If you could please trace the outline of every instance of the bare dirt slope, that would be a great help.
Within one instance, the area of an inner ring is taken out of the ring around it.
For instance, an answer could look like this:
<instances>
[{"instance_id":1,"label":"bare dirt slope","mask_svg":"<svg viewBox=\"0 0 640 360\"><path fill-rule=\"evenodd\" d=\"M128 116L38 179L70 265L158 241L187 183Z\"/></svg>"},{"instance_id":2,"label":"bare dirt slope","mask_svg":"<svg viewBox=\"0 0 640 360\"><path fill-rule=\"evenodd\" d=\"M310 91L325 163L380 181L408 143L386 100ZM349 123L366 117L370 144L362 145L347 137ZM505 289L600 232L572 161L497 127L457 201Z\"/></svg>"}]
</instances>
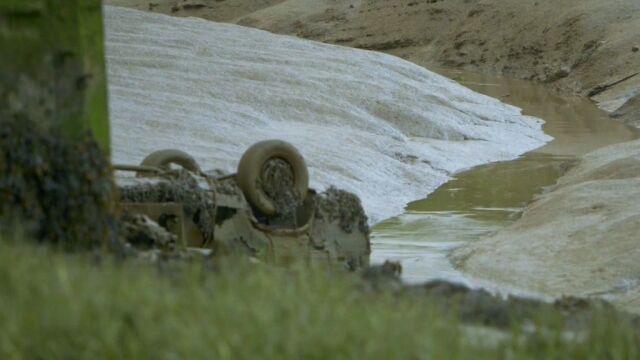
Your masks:
<instances>
[{"instance_id":1,"label":"bare dirt slope","mask_svg":"<svg viewBox=\"0 0 640 360\"><path fill-rule=\"evenodd\" d=\"M435 64L546 82L566 93L574 93L590 96L609 112L615 111L630 98L640 92L640 75L634 76L640 69L640 0L564 0L560 2L547 0L532 1L510 0L357 0L349 1L327 0L144 0L107 0L108 4L123 5L181 16L196 16L219 21L226 21L335 44L388 52L422 65Z\"/></svg>"}]
</instances>

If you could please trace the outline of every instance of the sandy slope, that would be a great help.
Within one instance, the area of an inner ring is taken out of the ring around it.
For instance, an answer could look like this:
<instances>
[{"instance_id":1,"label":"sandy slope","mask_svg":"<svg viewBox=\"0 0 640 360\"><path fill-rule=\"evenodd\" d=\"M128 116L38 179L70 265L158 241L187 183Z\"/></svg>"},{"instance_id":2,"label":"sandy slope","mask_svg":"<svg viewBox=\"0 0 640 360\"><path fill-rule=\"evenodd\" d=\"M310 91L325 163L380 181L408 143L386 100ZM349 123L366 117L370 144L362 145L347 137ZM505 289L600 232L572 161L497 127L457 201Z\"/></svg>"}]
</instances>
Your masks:
<instances>
[{"instance_id":1,"label":"sandy slope","mask_svg":"<svg viewBox=\"0 0 640 360\"><path fill-rule=\"evenodd\" d=\"M454 82L394 56L309 41L230 24L223 24L197 19L184 19L107 6L105 11L110 104L113 133L114 162L137 163L152 151L164 148L179 148L191 153L205 169L218 168L233 172L244 150L256 141L273 138L290 141L299 148L310 166L312 185L320 189L335 185L358 194L373 223L401 212L407 202L423 197L448 179L453 172L486 162L509 159L540 146L550 139L541 131L541 120L521 115L520 109L472 91Z\"/></svg>"},{"instance_id":2,"label":"sandy slope","mask_svg":"<svg viewBox=\"0 0 640 360\"><path fill-rule=\"evenodd\" d=\"M158 0L153 3L173 3L176 10L172 12L160 6L153 9L183 16L199 16L215 20L235 22L276 32L332 43L393 53L418 64L436 64L470 69L551 83L561 91L593 96L606 111L614 111L632 96L640 92L640 74L611 88L606 87L640 71L640 51L633 51L635 46L640 46L640 2L636 0L565 0L561 1L481 0L356 0L352 1L316 0L261 1L255 0L188 0L203 7L196 10L181 8L183 0ZM136 0L107 0L139 7L147 6L148 1Z\"/></svg>"},{"instance_id":3,"label":"sandy slope","mask_svg":"<svg viewBox=\"0 0 640 360\"><path fill-rule=\"evenodd\" d=\"M455 251L451 258L455 264L467 274L473 277L554 296L568 295L591 296L603 296L628 309L640 313L640 184L640 140L599 149L585 156L581 163L562 178L554 190L542 196L529 206L520 220L490 237Z\"/></svg>"}]
</instances>

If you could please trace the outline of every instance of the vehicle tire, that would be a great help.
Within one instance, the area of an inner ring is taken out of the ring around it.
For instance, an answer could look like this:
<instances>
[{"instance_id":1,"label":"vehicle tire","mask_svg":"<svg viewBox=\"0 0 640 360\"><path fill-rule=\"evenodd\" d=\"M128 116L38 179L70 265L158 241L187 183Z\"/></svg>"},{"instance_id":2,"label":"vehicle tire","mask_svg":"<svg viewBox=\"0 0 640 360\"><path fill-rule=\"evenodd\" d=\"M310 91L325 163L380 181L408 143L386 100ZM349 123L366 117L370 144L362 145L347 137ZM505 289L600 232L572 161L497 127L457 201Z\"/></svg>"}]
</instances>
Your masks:
<instances>
[{"instance_id":1,"label":"vehicle tire","mask_svg":"<svg viewBox=\"0 0 640 360\"><path fill-rule=\"evenodd\" d=\"M307 167L303 157L294 146L286 142L278 140L267 140L255 144L248 149L243 155L238 166L236 178L237 183L243 192L248 201L256 208L265 215L272 216L277 214L277 210L272 201L257 184L263 168L266 162L271 159L276 158L282 159L290 165L293 171L294 183L294 190L298 195L302 197L306 196L309 186L309 176Z\"/></svg>"},{"instance_id":2,"label":"vehicle tire","mask_svg":"<svg viewBox=\"0 0 640 360\"><path fill-rule=\"evenodd\" d=\"M140 165L145 166L156 167L164 169L168 169L170 164L177 164L189 171L199 174L201 171L199 166L193 157L183 151L174 149L165 149L156 151L147 156ZM144 177L148 174L138 173L137 177Z\"/></svg>"}]
</instances>

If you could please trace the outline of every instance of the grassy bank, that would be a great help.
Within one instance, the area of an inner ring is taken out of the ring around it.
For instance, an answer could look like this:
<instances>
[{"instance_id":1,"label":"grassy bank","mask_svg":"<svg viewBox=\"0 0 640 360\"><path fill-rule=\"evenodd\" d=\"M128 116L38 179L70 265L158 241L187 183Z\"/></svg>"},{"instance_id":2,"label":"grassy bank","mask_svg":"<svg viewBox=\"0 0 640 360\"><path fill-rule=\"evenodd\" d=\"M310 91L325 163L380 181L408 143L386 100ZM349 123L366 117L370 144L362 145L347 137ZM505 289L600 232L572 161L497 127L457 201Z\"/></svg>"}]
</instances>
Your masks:
<instances>
[{"instance_id":1,"label":"grassy bank","mask_svg":"<svg viewBox=\"0 0 640 360\"><path fill-rule=\"evenodd\" d=\"M4 244L0 240L0 359L27 358L115 358L316 359L457 359L532 358L631 359L640 356L637 334L625 323L608 321L605 314L593 323L583 339L570 341L562 331L563 322L550 313L540 314L537 327L546 329L524 336L522 320L515 320L506 335L497 337L481 332L472 335L456 316L455 306L444 308L425 299L366 292L356 278L320 270L312 271L301 268L284 271L243 262L220 264L218 271L199 264L163 267L130 261L124 263L88 255L70 255L24 244Z\"/></svg>"}]
</instances>

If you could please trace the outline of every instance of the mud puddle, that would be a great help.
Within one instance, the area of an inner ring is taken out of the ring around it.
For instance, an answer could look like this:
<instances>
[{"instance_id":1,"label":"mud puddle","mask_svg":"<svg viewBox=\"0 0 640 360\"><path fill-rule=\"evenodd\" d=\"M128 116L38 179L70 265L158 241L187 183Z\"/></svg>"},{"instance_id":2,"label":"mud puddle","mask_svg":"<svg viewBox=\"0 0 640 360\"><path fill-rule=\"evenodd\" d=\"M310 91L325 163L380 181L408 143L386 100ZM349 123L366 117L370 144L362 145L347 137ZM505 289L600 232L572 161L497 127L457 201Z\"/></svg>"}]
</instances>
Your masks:
<instances>
[{"instance_id":1,"label":"mud puddle","mask_svg":"<svg viewBox=\"0 0 640 360\"><path fill-rule=\"evenodd\" d=\"M505 102L523 108L523 113L545 119L544 131L555 138L552 142L515 160L484 165L460 173L425 199L408 204L405 213L377 224L372 231L372 263L378 263L388 259L400 261L403 267L403 279L410 283L436 279L442 279L459 282L473 287L480 285L472 283L453 267L447 259L447 254L454 248L507 226L519 217L524 206L547 187L553 185L569 164L579 156L603 146L632 140L640 137L639 132L609 119L607 115L588 100L575 97L560 97L540 85L524 81L492 77L455 70L428 68L459 82L475 91L500 99Z\"/></svg>"}]
</instances>

